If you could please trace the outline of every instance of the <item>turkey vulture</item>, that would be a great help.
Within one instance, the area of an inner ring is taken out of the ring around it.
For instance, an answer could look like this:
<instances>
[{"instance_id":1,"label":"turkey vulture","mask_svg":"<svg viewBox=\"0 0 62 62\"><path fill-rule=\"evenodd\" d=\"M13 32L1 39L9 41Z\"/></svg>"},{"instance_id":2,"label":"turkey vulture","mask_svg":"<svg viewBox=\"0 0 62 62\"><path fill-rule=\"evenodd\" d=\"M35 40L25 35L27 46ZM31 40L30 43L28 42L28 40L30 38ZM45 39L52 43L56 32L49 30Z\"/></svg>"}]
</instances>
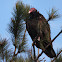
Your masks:
<instances>
[{"instance_id":1,"label":"turkey vulture","mask_svg":"<svg viewBox=\"0 0 62 62\"><path fill-rule=\"evenodd\" d=\"M35 8L31 8L28 13L29 13L29 18L26 22L26 28L33 41L35 40L33 39L36 39L34 45L38 48L44 50L45 48L51 41L50 31L50 27L47 20L45 19L43 15L38 12ZM51 58L56 57L56 55L53 49L52 45L50 45L44 52L47 56Z\"/></svg>"}]
</instances>

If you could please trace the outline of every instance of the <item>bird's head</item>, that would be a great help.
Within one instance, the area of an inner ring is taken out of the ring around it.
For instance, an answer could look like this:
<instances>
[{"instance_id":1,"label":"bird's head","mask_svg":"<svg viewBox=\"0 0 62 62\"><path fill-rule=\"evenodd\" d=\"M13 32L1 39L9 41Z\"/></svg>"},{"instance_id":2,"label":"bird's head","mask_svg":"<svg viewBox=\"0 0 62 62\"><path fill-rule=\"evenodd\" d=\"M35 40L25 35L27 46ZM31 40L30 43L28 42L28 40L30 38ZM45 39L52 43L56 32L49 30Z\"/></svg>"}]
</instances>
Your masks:
<instances>
[{"instance_id":1,"label":"bird's head","mask_svg":"<svg viewBox=\"0 0 62 62\"><path fill-rule=\"evenodd\" d=\"M28 13L30 16L29 18L31 19L36 18L38 18L40 14L35 8L31 8Z\"/></svg>"},{"instance_id":2,"label":"bird's head","mask_svg":"<svg viewBox=\"0 0 62 62\"><path fill-rule=\"evenodd\" d=\"M31 8L28 13L31 14L29 13L33 13L37 11L35 8Z\"/></svg>"}]
</instances>

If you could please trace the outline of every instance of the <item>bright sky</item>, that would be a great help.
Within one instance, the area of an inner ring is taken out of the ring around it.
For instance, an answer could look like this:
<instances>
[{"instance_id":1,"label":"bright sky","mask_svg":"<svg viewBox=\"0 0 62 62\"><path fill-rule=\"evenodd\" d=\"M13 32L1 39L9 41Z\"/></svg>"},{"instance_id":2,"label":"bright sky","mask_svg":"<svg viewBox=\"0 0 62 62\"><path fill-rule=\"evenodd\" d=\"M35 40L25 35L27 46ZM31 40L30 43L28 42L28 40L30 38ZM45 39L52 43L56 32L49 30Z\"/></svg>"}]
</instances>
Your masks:
<instances>
[{"instance_id":1,"label":"bright sky","mask_svg":"<svg viewBox=\"0 0 62 62\"><path fill-rule=\"evenodd\" d=\"M60 14L61 17L49 22L51 29L51 37L52 39L58 34L61 29L62 23L62 0L22 0L23 2L24 3L30 5L30 6L35 8L42 14L43 14L46 19L48 18L47 11L49 11L49 9L54 8L56 8L57 9L59 14ZM8 29L8 25L10 22L10 20L12 16L12 14L11 14L15 5L17 0L0 0L0 35L1 37L9 39L10 35L9 37ZM53 46L55 50L56 52L58 47L58 49L61 48L62 48L62 34L53 42ZM46 57L44 55L41 57ZM31 38L29 36L27 37ZM28 40L30 41L31 39ZM28 42L28 44L29 43L31 42Z\"/></svg>"}]
</instances>

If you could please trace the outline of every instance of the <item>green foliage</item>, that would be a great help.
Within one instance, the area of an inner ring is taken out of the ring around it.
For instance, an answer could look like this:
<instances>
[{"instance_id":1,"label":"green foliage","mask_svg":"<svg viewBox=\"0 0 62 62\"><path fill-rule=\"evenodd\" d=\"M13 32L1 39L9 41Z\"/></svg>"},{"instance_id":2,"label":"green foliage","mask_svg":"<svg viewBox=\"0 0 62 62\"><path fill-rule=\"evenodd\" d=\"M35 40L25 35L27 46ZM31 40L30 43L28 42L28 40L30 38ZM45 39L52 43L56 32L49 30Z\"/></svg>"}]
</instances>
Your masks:
<instances>
[{"instance_id":1,"label":"green foliage","mask_svg":"<svg viewBox=\"0 0 62 62\"><path fill-rule=\"evenodd\" d=\"M16 59L16 62L24 62L24 58L22 57L20 57Z\"/></svg>"},{"instance_id":2,"label":"green foliage","mask_svg":"<svg viewBox=\"0 0 62 62\"><path fill-rule=\"evenodd\" d=\"M15 48L11 61L13 61L14 60L15 62L16 55L17 57L18 53L25 52L26 50L26 46L27 48L26 43L27 45L26 38L26 34L25 36L26 32L25 27L25 22L28 18L29 16L28 15L28 11L30 8L30 6L26 5L25 6L22 2L18 1L20 2L17 2L13 12L12 14L13 16L11 19L11 21L9 25L9 31L11 34L12 41L14 46L15 46ZM18 49L17 53L16 54L16 49Z\"/></svg>"},{"instance_id":3,"label":"green foliage","mask_svg":"<svg viewBox=\"0 0 62 62\"><path fill-rule=\"evenodd\" d=\"M58 55L60 56L54 61L57 62L62 62L62 55Z\"/></svg>"},{"instance_id":4,"label":"green foliage","mask_svg":"<svg viewBox=\"0 0 62 62\"><path fill-rule=\"evenodd\" d=\"M28 51L27 54L27 58L24 58L21 56L14 58L15 60L15 62L34 62L31 57L30 53Z\"/></svg>"},{"instance_id":5,"label":"green foliage","mask_svg":"<svg viewBox=\"0 0 62 62\"><path fill-rule=\"evenodd\" d=\"M53 7L48 13L49 19L48 17L48 21L52 20L53 19L60 17L59 16L57 12L57 9L56 11Z\"/></svg>"},{"instance_id":6,"label":"green foliage","mask_svg":"<svg viewBox=\"0 0 62 62\"><path fill-rule=\"evenodd\" d=\"M55 62L62 62L62 53L60 53L60 54L55 60ZM61 52L61 48L58 52L57 50L57 55L59 52L60 50Z\"/></svg>"},{"instance_id":7,"label":"green foliage","mask_svg":"<svg viewBox=\"0 0 62 62\"><path fill-rule=\"evenodd\" d=\"M9 58L10 56L9 52L11 52L7 50L9 46L8 41L5 39L0 39L0 57L4 62L4 57L6 60L6 62Z\"/></svg>"},{"instance_id":8,"label":"green foliage","mask_svg":"<svg viewBox=\"0 0 62 62\"><path fill-rule=\"evenodd\" d=\"M18 51L19 53L23 51L24 53L26 50L26 45L27 47L26 42L26 36L25 38L26 34L25 36L26 32L26 29L23 36L23 39L21 43L19 45Z\"/></svg>"},{"instance_id":9,"label":"green foliage","mask_svg":"<svg viewBox=\"0 0 62 62\"><path fill-rule=\"evenodd\" d=\"M17 49L20 43L20 40L23 40L23 34L24 36L23 32L25 28L24 20L26 20L28 15L27 16L28 12L28 10L31 8L29 6L25 5L21 2L17 2L16 5L15 9L14 7L14 11L13 14L12 12L13 16L11 19L11 23L9 25L9 30L12 35L12 40L15 47L16 45ZM23 41L23 43L24 43L24 42Z\"/></svg>"}]
</instances>

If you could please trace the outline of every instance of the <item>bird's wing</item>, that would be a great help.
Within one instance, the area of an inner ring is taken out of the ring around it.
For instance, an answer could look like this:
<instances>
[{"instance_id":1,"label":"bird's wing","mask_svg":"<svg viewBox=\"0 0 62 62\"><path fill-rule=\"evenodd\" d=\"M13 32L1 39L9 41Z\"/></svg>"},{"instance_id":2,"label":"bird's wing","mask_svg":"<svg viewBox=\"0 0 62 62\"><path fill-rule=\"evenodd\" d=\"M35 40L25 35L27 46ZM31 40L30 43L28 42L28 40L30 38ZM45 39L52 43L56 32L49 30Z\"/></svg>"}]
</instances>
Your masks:
<instances>
[{"instance_id":1,"label":"bird's wing","mask_svg":"<svg viewBox=\"0 0 62 62\"><path fill-rule=\"evenodd\" d=\"M50 32L50 27L48 23L44 17L42 16L40 16L38 21L37 28L36 29L38 30L36 30L42 39L42 40L46 40L50 42L51 41Z\"/></svg>"},{"instance_id":2,"label":"bird's wing","mask_svg":"<svg viewBox=\"0 0 62 62\"><path fill-rule=\"evenodd\" d=\"M42 16L40 16L37 21L38 21L38 22L35 29L36 29L36 30L38 34L38 39L40 36L40 41L35 41L37 42L36 45L37 47L43 49L49 44L51 40L50 33L50 27L48 23L44 17Z\"/></svg>"},{"instance_id":3,"label":"bird's wing","mask_svg":"<svg viewBox=\"0 0 62 62\"><path fill-rule=\"evenodd\" d=\"M31 21L31 19L26 22L26 27L28 32L32 39L33 40L37 35L38 34L36 30L37 26L36 28L37 24L36 19L32 19Z\"/></svg>"}]
</instances>

